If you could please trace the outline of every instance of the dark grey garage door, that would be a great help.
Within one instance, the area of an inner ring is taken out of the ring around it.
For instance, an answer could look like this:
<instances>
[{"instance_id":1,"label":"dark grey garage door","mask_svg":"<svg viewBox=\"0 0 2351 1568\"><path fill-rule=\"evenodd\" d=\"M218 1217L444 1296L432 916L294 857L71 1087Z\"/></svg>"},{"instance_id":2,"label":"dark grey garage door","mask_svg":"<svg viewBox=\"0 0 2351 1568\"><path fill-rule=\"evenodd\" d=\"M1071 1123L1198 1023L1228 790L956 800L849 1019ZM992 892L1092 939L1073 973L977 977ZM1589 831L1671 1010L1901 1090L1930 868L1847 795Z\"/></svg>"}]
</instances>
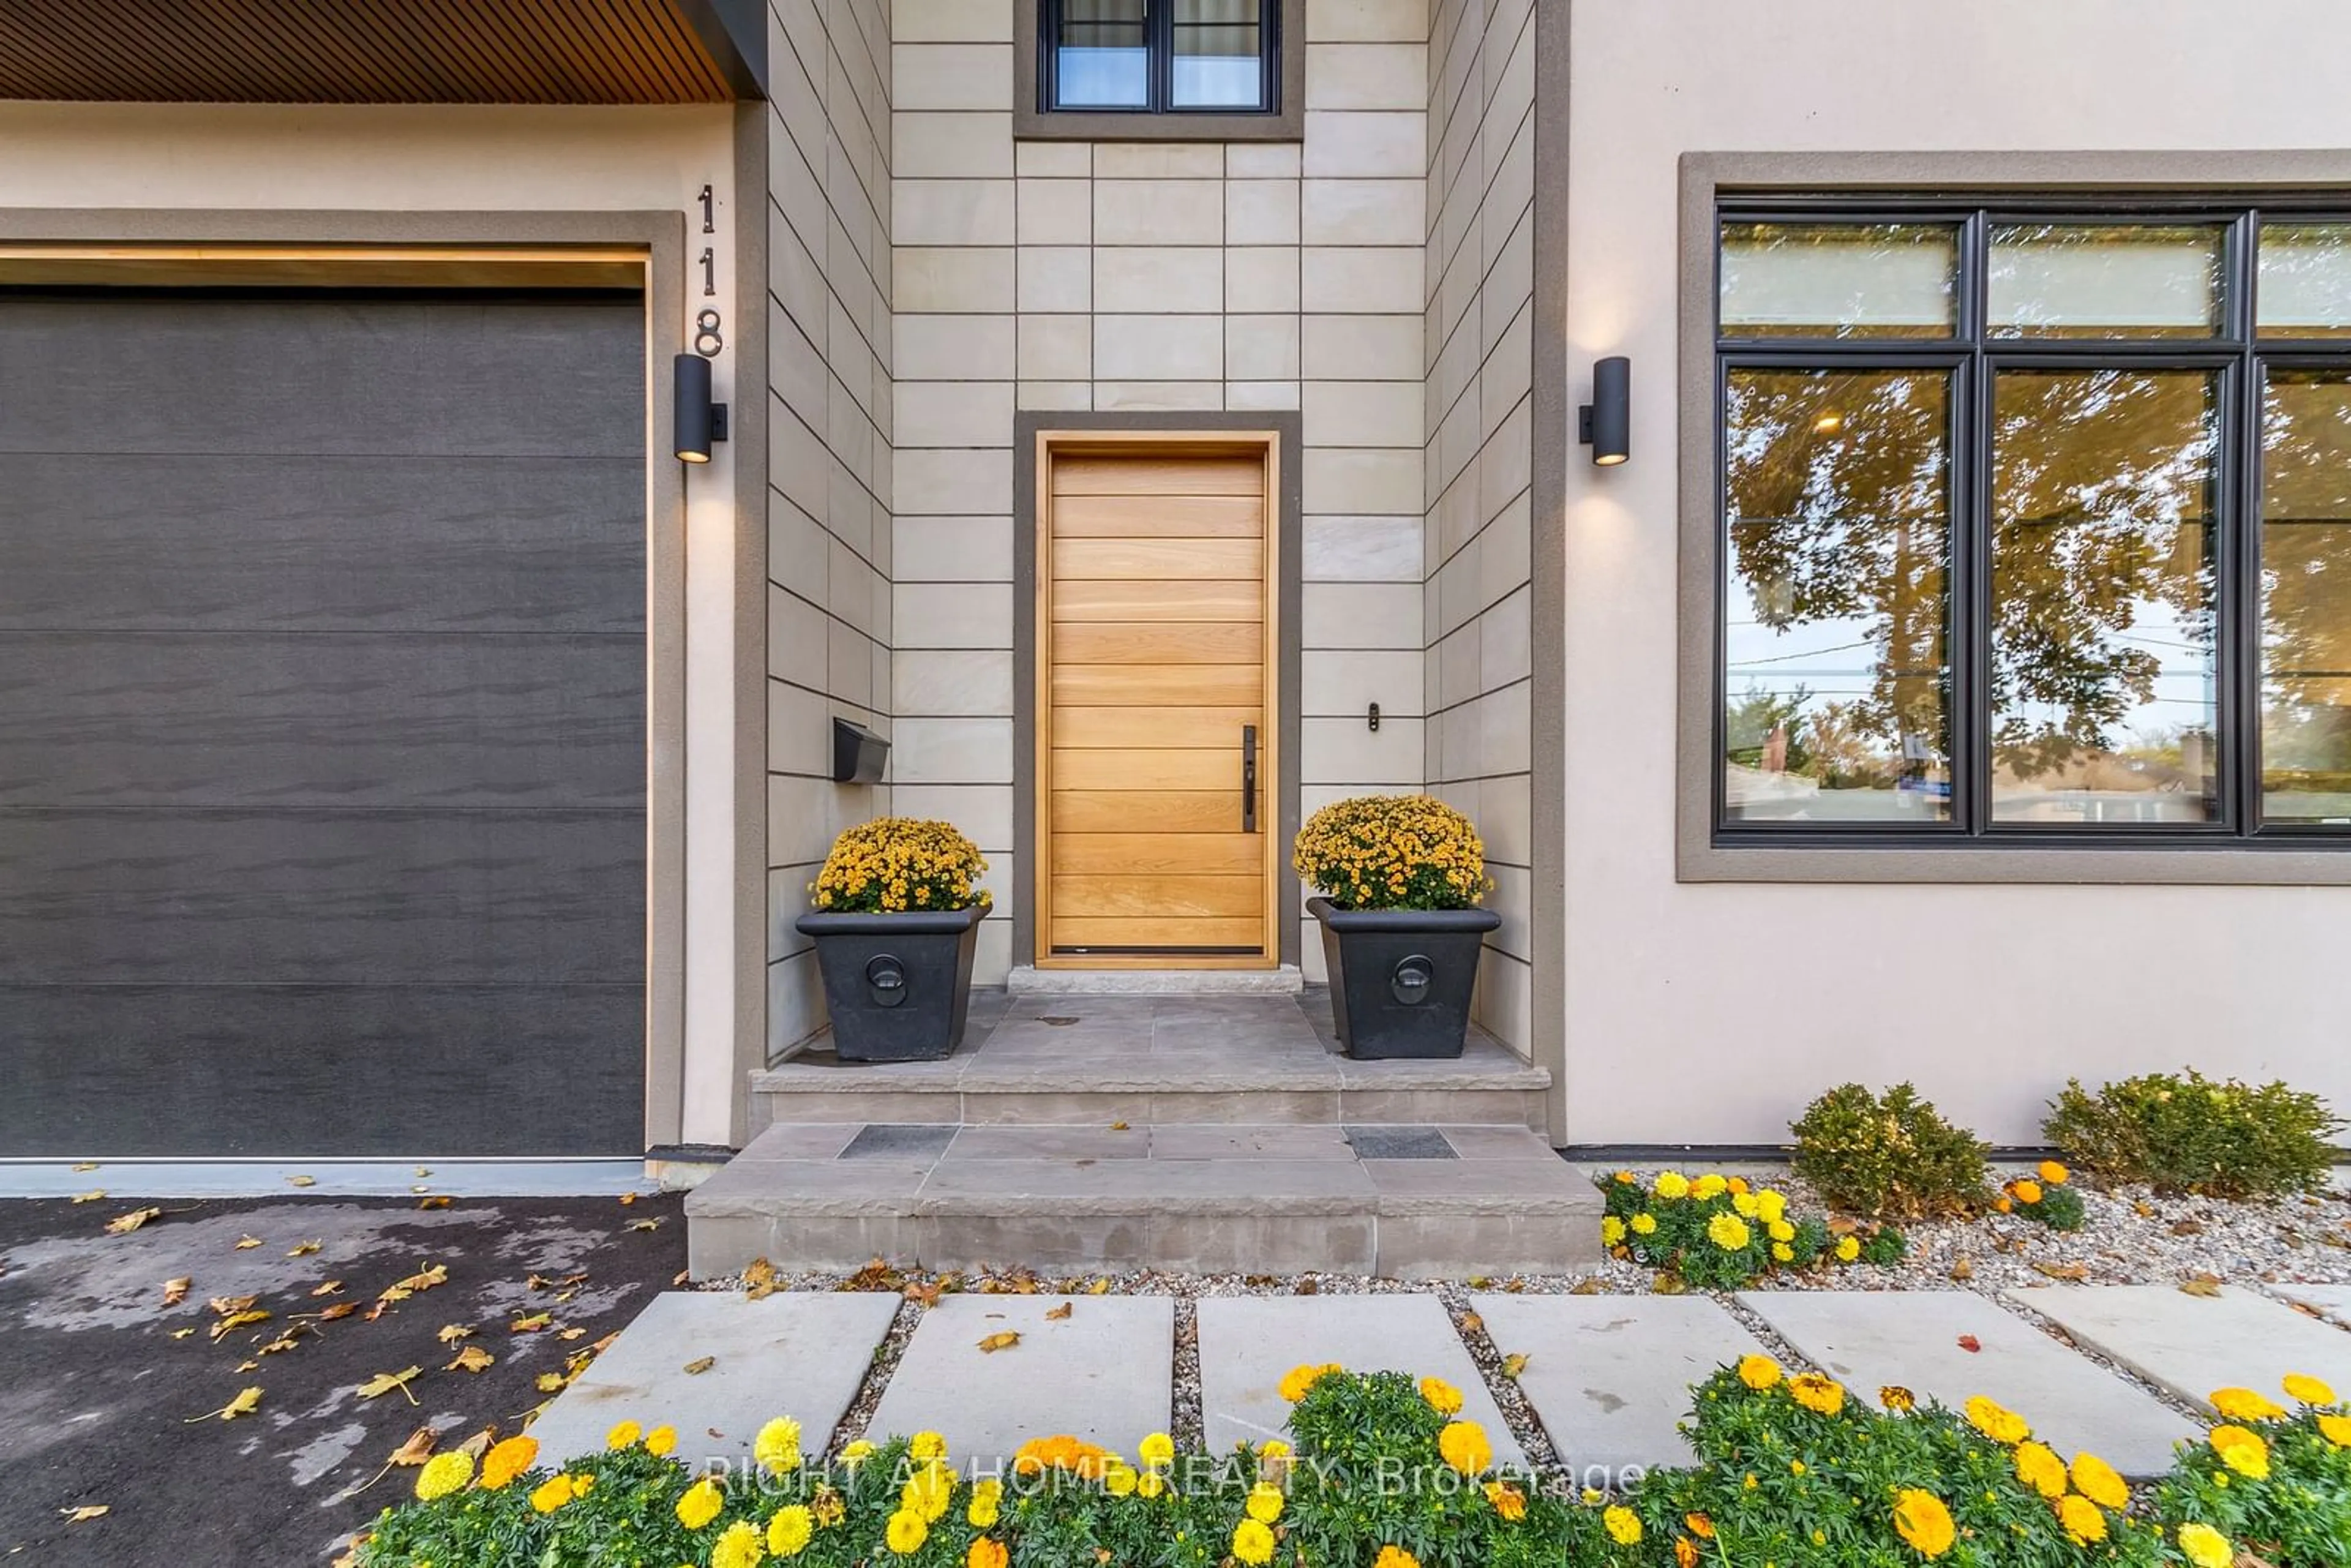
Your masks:
<instances>
[{"instance_id":1,"label":"dark grey garage door","mask_svg":"<svg viewBox=\"0 0 2351 1568\"><path fill-rule=\"evenodd\" d=\"M636 296L96 292L0 294L0 1155L632 1155L643 1149L645 747L643 315Z\"/></svg>"}]
</instances>

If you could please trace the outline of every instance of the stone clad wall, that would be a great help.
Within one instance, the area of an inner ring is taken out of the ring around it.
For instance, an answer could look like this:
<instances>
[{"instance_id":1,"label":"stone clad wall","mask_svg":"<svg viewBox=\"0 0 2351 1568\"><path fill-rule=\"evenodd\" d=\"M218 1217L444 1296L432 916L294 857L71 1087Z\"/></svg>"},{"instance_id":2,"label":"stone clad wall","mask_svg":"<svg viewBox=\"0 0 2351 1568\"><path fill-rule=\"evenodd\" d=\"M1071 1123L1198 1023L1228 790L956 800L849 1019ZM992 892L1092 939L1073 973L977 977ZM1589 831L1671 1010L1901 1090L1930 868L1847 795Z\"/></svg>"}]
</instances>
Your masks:
<instances>
[{"instance_id":1,"label":"stone clad wall","mask_svg":"<svg viewBox=\"0 0 2351 1568\"><path fill-rule=\"evenodd\" d=\"M1523 1051L1530 1039L1530 538L1534 35L1533 0L1438 0L1429 31L1426 288L1426 779L1432 791L1471 816L1482 828L1503 925L1489 941L1477 1006L1480 1023Z\"/></svg>"},{"instance_id":2,"label":"stone clad wall","mask_svg":"<svg viewBox=\"0 0 2351 1568\"><path fill-rule=\"evenodd\" d=\"M824 1018L812 951L790 923L808 907L806 888L841 828L891 810L889 789L831 784L829 719L837 714L891 735L892 486L890 155L890 48L887 0L771 0L768 305L770 350L768 639L768 1051L771 1057L820 1028Z\"/></svg>"}]
</instances>

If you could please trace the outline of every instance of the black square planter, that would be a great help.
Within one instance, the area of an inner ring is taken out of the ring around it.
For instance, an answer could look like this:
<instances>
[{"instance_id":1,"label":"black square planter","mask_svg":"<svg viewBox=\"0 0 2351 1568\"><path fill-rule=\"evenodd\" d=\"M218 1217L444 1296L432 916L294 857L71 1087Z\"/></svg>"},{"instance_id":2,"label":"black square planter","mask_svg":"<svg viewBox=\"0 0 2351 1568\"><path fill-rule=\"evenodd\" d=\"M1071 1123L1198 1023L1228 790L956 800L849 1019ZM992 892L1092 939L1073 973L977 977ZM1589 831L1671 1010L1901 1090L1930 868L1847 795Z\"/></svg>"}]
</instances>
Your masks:
<instances>
[{"instance_id":1,"label":"black square planter","mask_svg":"<svg viewBox=\"0 0 2351 1568\"><path fill-rule=\"evenodd\" d=\"M1499 927L1500 916L1489 909L1343 911L1319 895L1306 904L1322 925L1336 1031L1351 1058L1366 1059L1452 1058L1462 1055L1484 935Z\"/></svg>"},{"instance_id":2,"label":"black square planter","mask_svg":"<svg viewBox=\"0 0 2351 1568\"><path fill-rule=\"evenodd\" d=\"M810 912L796 921L798 930L814 938L838 1057L844 1061L873 1062L940 1060L948 1057L962 1042L983 905L958 911L872 914Z\"/></svg>"}]
</instances>

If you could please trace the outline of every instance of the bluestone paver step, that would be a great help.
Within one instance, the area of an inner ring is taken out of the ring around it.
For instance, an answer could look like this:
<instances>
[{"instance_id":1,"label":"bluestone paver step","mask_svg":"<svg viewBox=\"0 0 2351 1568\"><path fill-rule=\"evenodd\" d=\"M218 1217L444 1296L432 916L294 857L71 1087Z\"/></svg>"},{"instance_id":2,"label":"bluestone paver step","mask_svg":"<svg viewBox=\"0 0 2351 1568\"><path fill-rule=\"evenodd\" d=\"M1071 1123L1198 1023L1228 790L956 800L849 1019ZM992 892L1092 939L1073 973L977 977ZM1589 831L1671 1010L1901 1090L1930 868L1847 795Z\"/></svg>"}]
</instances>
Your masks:
<instances>
[{"instance_id":1,"label":"bluestone paver step","mask_svg":"<svg viewBox=\"0 0 2351 1568\"><path fill-rule=\"evenodd\" d=\"M2091 1289L2061 1287L2006 1292L2009 1299L2049 1317L2082 1344L2114 1360L2186 1401L2209 1410L2208 1394L2220 1387L2248 1387L2283 1404L2279 1380L2292 1372L2321 1378L2339 1389L2351 1389L2351 1333L2248 1291L2222 1287L2213 1295L2191 1294L2173 1286L2120 1286Z\"/></svg>"},{"instance_id":2,"label":"bluestone paver step","mask_svg":"<svg viewBox=\"0 0 2351 1568\"><path fill-rule=\"evenodd\" d=\"M1699 1296L1541 1296L1496 1293L1473 1296L1471 1303L1499 1353L1527 1356L1518 1381L1558 1454L1578 1484L1605 1488L1630 1479L1627 1470L1689 1464L1693 1457L1676 1427L1690 1406L1689 1385L1708 1376L1716 1367L1763 1348L1749 1331L1715 1301Z\"/></svg>"},{"instance_id":3,"label":"bluestone paver step","mask_svg":"<svg viewBox=\"0 0 2351 1568\"><path fill-rule=\"evenodd\" d=\"M530 1427L545 1465L603 1450L608 1430L624 1419L648 1429L669 1424L679 1435L678 1456L691 1465L712 1458L746 1459L759 1427L779 1415L799 1420L807 1449L821 1452L852 1400L900 1303L897 1296L874 1293L777 1293L754 1301L738 1292L670 1291L659 1295ZM705 1356L712 1364L698 1374L684 1370Z\"/></svg>"},{"instance_id":4,"label":"bluestone paver step","mask_svg":"<svg viewBox=\"0 0 2351 1568\"><path fill-rule=\"evenodd\" d=\"M1881 1387L1898 1386L1958 1411L1974 1395L1991 1399L2029 1420L2038 1437L2066 1457L2085 1450L2099 1456L2127 1476L2153 1476L2169 1468L2173 1443L2196 1437L2194 1426L2158 1400L1975 1291L1754 1291L1739 1296L1808 1360L1848 1385L1853 1398L1874 1403Z\"/></svg>"},{"instance_id":5,"label":"bluestone paver step","mask_svg":"<svg viewBox=\"0 0 2351 1568\"><path fill-rule=\"evenodd\" d=\"M868 1426L868 1435L877 1439L927 1429L943 1434L956 1464L1000 1465L1028 1438L1065 1433L1112 1448L1134 1461L1141 1438L1171 1428L1174 1367L1174 1301L1168 1297L976 1295L945 1296L920 1322ZM981 1343L1009 1333L1019 1341L1001 1349L983 1350Z\"/></svg>"},{"instance_id":6,"label":"bluestone paver step","mask_svg":"<svg viewBox=\"0 0 2351 1568\"><path fill-rule=\"evenodd\" d=\"M1284 1426L1291 1406L1279 1393L1282 1377L1298 1364L1335 1363L1353 1372L1393 1371L1441 1379L1462 1392L1461 1417L1478 1422L1489 1436L1499 1466L1522 1467L1524 1457L1441 1301L1430 1294L1395 1294L1209 1298L1198 1301L1196 1312L1205 1441L1209 1453L1227 1453L1238 1442L1256 1443L1288 1436Z\"/></svg>"}]
</instances>

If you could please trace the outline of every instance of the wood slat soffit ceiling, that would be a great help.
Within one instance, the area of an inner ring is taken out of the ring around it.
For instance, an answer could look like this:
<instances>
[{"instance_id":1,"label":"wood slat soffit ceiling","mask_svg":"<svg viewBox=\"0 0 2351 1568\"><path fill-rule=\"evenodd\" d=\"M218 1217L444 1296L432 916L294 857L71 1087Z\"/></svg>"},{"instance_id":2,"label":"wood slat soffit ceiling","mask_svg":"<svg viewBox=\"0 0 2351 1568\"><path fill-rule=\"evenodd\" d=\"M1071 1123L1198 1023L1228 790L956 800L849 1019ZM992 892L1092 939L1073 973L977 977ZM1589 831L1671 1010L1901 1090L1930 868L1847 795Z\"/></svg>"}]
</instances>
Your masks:
<instances>
[{"instance_id":1,"label":"wood slat soffit ceiling","mask_svg":"<svg viewBox=\"0 0 2351 1568\"><path fill-rule=\"evenodd\" d=\"M761 8L756 0L8 0L0 5L0 99L166 102L613 105L706 103L761 96L765 61Z\"/></svg>"}]
</instances>

